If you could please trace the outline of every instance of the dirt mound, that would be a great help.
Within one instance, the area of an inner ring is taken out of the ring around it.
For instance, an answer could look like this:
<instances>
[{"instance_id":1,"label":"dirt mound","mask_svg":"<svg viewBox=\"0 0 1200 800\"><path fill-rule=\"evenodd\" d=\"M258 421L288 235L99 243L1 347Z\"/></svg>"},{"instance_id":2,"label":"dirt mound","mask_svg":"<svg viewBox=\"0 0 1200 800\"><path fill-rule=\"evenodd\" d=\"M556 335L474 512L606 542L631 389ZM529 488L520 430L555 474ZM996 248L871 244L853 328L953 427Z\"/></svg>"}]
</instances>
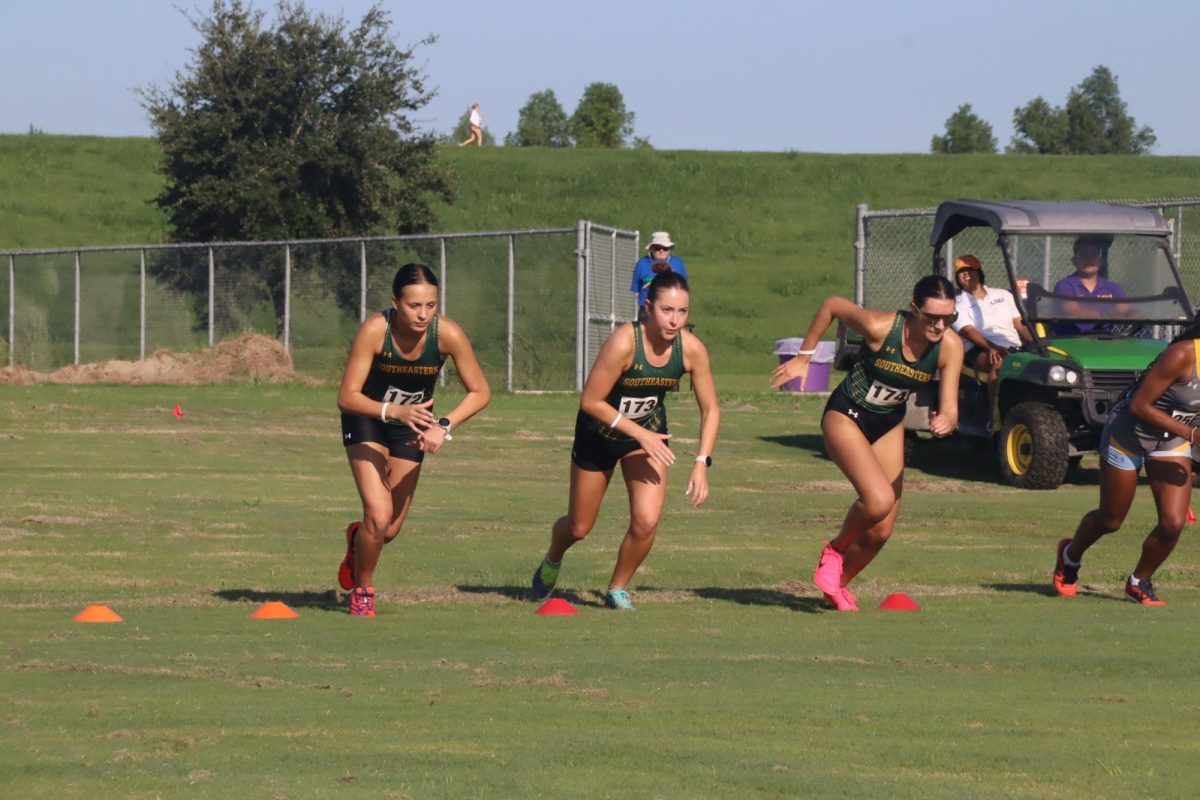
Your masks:
<instances>
[{"instance_id":1,"label":"dirt mound","mask_svg":"<svg viewBox=\"0 0 1200 800\"><path fill-rule=\"evenodd\" d=\"M50 373L39 373L20 367L0 368L0 384L23 385L42 383L80 384L97 383L120 384L159 384L182 385L236 384L252 382L279 383L295 382L318 386L321 382L296 373L291 357L278 340L258 334L248 333L237 339L224 342L198 352L177 354L165 349L156 350L149 358L138 361L111 360L97 363L63 367Z\"/></svg>"}]
</instances>

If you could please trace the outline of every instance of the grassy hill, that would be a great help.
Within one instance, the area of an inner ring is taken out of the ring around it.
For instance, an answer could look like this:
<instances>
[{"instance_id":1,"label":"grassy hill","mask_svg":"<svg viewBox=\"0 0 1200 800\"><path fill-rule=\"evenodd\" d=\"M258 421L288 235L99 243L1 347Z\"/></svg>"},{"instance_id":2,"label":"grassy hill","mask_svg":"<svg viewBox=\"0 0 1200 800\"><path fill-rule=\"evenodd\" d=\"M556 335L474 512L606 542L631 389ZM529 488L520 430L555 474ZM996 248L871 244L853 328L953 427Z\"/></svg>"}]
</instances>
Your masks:
<instances>
[{"instance_id":1,"label":"grassy hill","mask_svg":"<svg viewBox=\"0 0 1200 800\"><path fill-rule=\"evenodd\" d=\"M442 154L458 178L458 201L440 210L440 231L570 226L580 217L643 231L670 230L691 273L696 330L709 345L719 374L765 375L772 362L771 346L775 338L800 335L821 296L853 291L854 206L865 202L873 208L930 207L947 198L1142 198L1192 196L1200 182L1200 158L857 155L675 151L595 151L449 147ZM36 135L0 136L0 179L8 189L0 199L0 247L37 247L165 241L163 218L149 202L162 182L154 172L157 154L154 140Z\"/></svg>"}]
</instances>

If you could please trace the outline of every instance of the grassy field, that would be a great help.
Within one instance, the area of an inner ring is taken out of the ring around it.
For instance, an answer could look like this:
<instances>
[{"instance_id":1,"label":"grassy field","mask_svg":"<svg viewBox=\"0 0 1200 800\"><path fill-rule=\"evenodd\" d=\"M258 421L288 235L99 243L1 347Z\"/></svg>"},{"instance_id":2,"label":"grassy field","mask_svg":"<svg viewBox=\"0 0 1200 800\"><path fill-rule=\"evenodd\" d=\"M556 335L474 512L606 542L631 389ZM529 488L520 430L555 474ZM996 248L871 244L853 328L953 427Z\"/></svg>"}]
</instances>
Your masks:
<instances>
[{"instance_id":1,"label":"grassy field","mask_svg":"<svg viewBox=\"0 0 1200 800\"><path fill-rule=\"evenodd\" d=\"M860 584L861 614L827 612L808 581L820 547L853 497L820 449L818 398L758 394L726 395L710 503L693 511L682 496L687 472L675 469L657 546L633 584L637 613L606 612L599 603L625 521L624 493L615 485L592 537L568 554L561 586L580 611L577 617L536 617L524 589L564 503L574 397L501 397L427 464L413 515L377 571L380 616L370 621L348 619L333 584L345 523L357 514L357 502L339 442L332 389L286 386L206 388L0 387L0 681L0 785L10 797L487 798L907 797L1060 798L1195 796L1195 642L1200 632L1200 576L1190 531L1157 579L1166 608L1144 609L1120 600L1120 586L1154 517L1144 487L1122 532L1087 555L1080 598L1048 597L1053 545L1096 500L1094 460L1051 496L999 487L990 470L954 441L935 445L908 474L905 505L893 540ZM694 452L698 416L686 393L670 399L678 451ZM120 625L83 625L69 620L88 603L106 603L126 619ZM301 618L275 623L248 619L262 601L289 602ZM890 592L907 592L925 607L918 614L871 610Z\"/></svg>"},{"instance_id":2,"label":"grassy field","mask_svg":"<svg viewBox=\"0 0 1200 800\"><path fill-rule=\"evenodd\" d=\"M713 354L717 374L745 377L742 385L758 387L759 376L771 370L774 340L803 334L803 326L824 295L853 293L855 205L865 202L874 208L932 207L946 198L1137 199L1194 196L1200 181L1200 158L863 155L673 151L619 151L449 147L442 152L447 166L457 174L458 201L439 210L440 232L571 226L581 218L643 231L670 230L688 266L694 288L693 319ZM150 201L162 185L155 171L157 154L153 140L35 135L0 137L0 180L8 190L0 201L0 248L155 242L167 239L163 219ZM563 262L571 269L573 256L566 249Z\"/></svg>"}]
</instances>

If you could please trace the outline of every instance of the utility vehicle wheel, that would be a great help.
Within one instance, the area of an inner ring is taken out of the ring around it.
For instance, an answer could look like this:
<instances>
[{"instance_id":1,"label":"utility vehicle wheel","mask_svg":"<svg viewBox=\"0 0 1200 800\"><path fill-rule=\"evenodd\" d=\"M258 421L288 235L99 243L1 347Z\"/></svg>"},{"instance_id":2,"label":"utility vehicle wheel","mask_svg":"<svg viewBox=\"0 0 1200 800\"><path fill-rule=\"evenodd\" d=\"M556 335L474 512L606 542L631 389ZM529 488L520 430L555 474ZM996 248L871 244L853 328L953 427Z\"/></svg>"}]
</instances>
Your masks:
<instances>
[{"instance_id":1,"label":"utility vehicle wheel","mask_svg":"<svg viewBox=\"0 0 1200 800\"><path fill-rule=\"evenodd\" d=\"M998 458L1002 477L1005 483L1019 488L1034 489L1055 489L1065 480L1069 458L1069 444L1067 432L1060 416L1050 405L1034 402L1026 402L1014 406L1005 416L998 444Z\"/></svg>"}]
</instances>

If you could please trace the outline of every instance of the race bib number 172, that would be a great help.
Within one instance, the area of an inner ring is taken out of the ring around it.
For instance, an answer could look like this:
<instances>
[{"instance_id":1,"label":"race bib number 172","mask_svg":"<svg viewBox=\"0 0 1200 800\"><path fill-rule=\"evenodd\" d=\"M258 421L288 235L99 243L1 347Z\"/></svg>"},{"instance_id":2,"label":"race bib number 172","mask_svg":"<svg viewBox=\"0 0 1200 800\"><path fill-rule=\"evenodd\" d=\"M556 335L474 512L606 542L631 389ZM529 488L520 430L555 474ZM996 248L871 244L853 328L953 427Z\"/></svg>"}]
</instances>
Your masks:
<instances>
[{"instance_id":1,"label":"race bib number 172","mask_svg":"<svg viewBox=\"0 0 1200 800\"><path fill-rule=\"evenodd\" d=\"M420 390L414 392L404 391L394 387L389 387L383 397L383 402L399 405L414 405L424 403L424 392Z\"/></svg>"}]
</instances>

